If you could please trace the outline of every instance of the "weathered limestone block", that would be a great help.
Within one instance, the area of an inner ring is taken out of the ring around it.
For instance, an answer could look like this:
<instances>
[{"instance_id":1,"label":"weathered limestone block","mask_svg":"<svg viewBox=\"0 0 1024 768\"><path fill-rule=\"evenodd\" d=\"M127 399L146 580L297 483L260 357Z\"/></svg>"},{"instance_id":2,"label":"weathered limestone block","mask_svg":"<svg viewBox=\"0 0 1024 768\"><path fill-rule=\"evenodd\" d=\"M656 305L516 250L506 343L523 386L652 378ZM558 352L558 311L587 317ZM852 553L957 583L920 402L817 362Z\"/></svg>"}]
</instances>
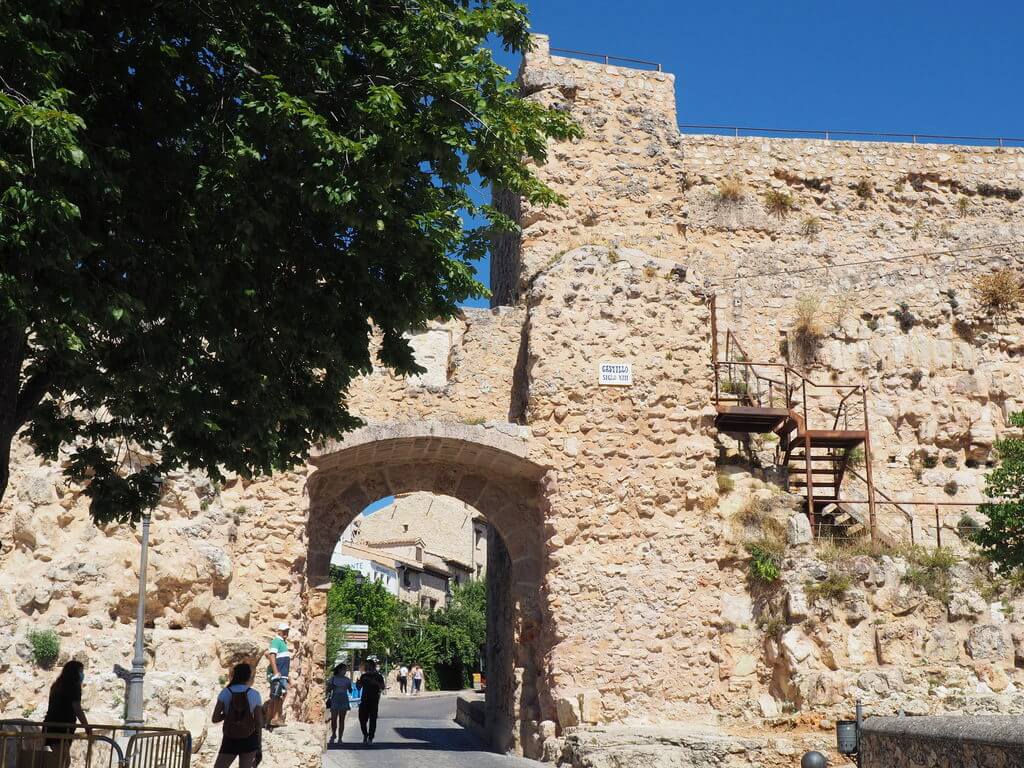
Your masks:
<instances>
[{"instance_id":1,"label":"weathered limestone block","mask_svg":"<svg viewBox=\"0 0 1024 768\"><path fill-rule=\"evenodd\" d=\"M973 590L953 591L948 604L948 613L950 621L955 621L963 619L973 619L986 613L987 605L979 593Z\"/></svg>"},{"instance_id":2,"label":"weathered limestone block","mask_svg":"<svg viewBox=\"0 0 1024 768\"><path fill-rule=\"evenodd\" d=\"M218 641L217 656L221 666L225 669L229 669L240 663L247 663L254 664L265 650L264 644L249 638L240 637L236 638L223 638Z\"/></svg>"},{"instance_id":3,"label":"weathered limestone block","mask_svg":"<svg viewBox=\"0 0 1024 768\"><path fill-rule=\"evenodd\" d=\"M799 546L809 544L813 541L813 536L809 520L805 514L797 513L792 515L787 519L786 526L787 541L790 546Z\"/></svg>"},{"instance_id":4,"label":"weathered limestone block","mask_svg":"<svg viewBox=\"0 0 1024 768\"><path fill-rule=\"evenodd\" d=\"M965 646L968 653L974 660L1003 660L1008 656L1010 645L1007 640L1004 628L994 625L976 625L969 630Z\"/></svg>"}]
</instances>

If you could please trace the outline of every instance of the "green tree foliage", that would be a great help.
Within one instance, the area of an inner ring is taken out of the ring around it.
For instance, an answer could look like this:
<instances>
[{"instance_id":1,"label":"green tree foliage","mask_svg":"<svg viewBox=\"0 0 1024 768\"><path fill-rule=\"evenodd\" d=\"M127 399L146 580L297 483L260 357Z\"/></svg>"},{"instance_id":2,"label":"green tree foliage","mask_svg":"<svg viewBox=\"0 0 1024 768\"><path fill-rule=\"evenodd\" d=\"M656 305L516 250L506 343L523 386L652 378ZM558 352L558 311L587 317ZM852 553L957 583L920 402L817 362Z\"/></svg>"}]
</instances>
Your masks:
<instances>
[{"instance_id":1,"label":"green tree foliage","mask_svg":"<svg viewBox=\"0 0 1024 768\"><path fill-rule=\"evenodd\" d=\"M986 476L985 492L987 497L997 500L980 506L979 511L989 519L987 525L973 532L970 537L980 547L983 554L994 563L1003 574L1010 574L1024 566L1024 439L1008 438L996 442L995 448L1000 464ZM1024 412L1011 415L1011 423L1017 426L1024 426Z\"/></svg>"},{"instance_id":2,"label":"green tree foliage","mask_svg":"<svg viewBox=\"0 0 1024 768\"><path fill-rule=\"evenodd\" d=\"M471 174L544 205L559 199L531 173L524 159L544 160L547 140L580 134L566 115L524 100L482 43L491 35L512 51L528 46L526 7L511 0L340 0L330 3L240 0L236 2L11 0L0 18L0 494L6 489L11 438L24 427L38 454L53 460L64 447L68 475L84 483L97 521L136 519L158 500L162 477L180 467L201 468L218 480L226 470L246 477L292 466L303 459L311 442L337 436L358 424L344 406L351 378L371 370L371 319L381 334L380 361L402 374L419 370L403 333L453 314L461 301L485 293L471 266L486 251L490 228L512 223L469 197ZM460 210L485 217L485 226L464 232Z\"/></svg>"},{"instance_id":3,"label":"green tree foliage","mask_svg":"<svg viewBox=\"0 0 1024 768\"><path fill-rule=\"evenodd\" d=\"M341 626L345 624L365 624L369 626L367 649L362 656L373 655L386 658L393 654L399 643L401 629L405 622L407 611L405 606L379 582L358 582L354 570L331 566L331 584L327 600L327 665L332 665L339 652L342 639ZM348 651L342 651L344 657Z\"/></svg>"},{"instance_id":4,"label":"green tree foliage","mask_svg":"<svg viewBox=\"0 0 1024 768\"><path fill-rule=\"evenodd\" d=\"M434 614L431 618L432 623L444 630L438 634L438 661L445 664L458 665L472 669L478 666L479 653L486 642L486 613L487 589L485 581L472 581L455 587L445 609Z\"/></svg>"},{"instance_id":5,"label":"green tree foliage","mask_svg":"<svg viewBox=\"0 0 1024 768\"><path fill-rule=\"evenodd\" d=\"M327 619L327 664L331 665L338 654L341 642L341 624L369 624L368 648L359 654L360 658L375 655L392 663L418 663L426 671L428 688L438 688L438 667L443 665L457 671L464 685L468 685L472 672L479 670L480 654L486 642L486 609L487 587L484 581L475 581L454 587L446 608L429 613L419 610L400 601L379 583L357 583L355 570L332 567L332 585L328 594Z\"/></svg>"}]
</instances>

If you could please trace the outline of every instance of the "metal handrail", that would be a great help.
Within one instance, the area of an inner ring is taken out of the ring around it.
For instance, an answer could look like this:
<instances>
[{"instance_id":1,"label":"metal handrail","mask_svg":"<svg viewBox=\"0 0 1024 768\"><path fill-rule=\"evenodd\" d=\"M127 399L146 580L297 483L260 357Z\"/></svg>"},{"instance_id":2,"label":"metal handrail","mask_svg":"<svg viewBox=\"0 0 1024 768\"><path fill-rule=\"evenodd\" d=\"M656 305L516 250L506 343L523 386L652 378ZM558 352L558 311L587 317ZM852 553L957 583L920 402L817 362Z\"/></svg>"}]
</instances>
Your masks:
<instances>
[{"instance_id":1,"label":"metal handrail","mask_svg":"<svg viewBox=\"0 0 1024 768\"><path fill-rule=\"evenodd\" d=\"M110 757L101 761L111 768L115 766L113 759L116 753L116 768L190 768L192 745L191 734L187 731L163 727L94 724L84 725L32 721L22 718L0 719L0 768L14 768L7 762L9 747L13 745L16 751L28 750L34 756L26 765L18 764L18 768L50 768L44 756L36 759L35 755L55 754L65 759L75 743L85 743L85 768L99 768L94 760L94 745L100 743L111 746ZM40 747L46 740L59 742L56 750L46 751Z\"/></svg>"},{"instance_id":2,"label":"metal handrail","mask_svg":"<svg viewBox=\"0 0 1024 768\"><path fill-rule=\"evenodd\" d=\"M640 59L610 55L609 54L595 53L563 48L549 47L550 52L573 54L577 56L586 56L601 59L606 66L612 61L619 61L638 64L655 67L658 72L664 71L661 63Z\"/></svg>"},{"instance_id":3,"label":"metal handrail","mask_svg":"<svg viewBox=\"0 0 1024 768\"><path fill-rule=\"evenodd\" d=\"M910 140L914 144L920 143L965 142L978 143L985 142L1001 147L1008 145L1024 145L1024 138L1016 137L950 135L923 133L905 133L849 130L776 128L705 124L679 123L678 127L686 132L693 133L698 130L717 131L728 131L738 138L742 132L756 135L775 134L805 136L832 141L834 137L847 137L883 139L902 141Z\"/></svg>"}]
</instances>

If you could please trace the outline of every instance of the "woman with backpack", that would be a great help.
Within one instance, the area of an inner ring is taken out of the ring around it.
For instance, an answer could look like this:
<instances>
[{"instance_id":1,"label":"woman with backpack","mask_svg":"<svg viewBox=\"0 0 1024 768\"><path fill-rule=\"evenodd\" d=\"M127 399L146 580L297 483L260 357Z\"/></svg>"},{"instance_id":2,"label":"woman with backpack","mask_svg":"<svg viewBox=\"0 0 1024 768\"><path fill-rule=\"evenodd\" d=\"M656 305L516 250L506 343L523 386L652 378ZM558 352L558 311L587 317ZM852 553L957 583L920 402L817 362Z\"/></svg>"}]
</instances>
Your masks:
<instances>
[{"instance_id":1,"label":"woman with backpack","mask_svg":"<svg viewBox=\"0 0 1024 768\"><path fill-rule=\"evenodd\" d=\"M214 723L223 722L223 741L213 768L228 768L238 756L240 768L254 768L261 755L261 735L264 724L261 695L251 687L252 669L248 663L242 663L234 667L229 684L218 696L212 719Z\"/></svg>"}]
</instances>

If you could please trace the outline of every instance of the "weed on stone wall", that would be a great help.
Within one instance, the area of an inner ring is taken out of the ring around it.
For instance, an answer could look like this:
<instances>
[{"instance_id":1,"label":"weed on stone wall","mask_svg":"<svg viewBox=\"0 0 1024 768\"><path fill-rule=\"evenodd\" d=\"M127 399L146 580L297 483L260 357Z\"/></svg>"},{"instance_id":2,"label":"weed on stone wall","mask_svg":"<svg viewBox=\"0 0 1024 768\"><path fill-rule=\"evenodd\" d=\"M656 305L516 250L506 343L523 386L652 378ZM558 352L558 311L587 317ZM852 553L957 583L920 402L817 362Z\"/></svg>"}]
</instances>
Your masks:
<instances>
[{"instance_id":1,"label":"weed on stone wall","mask_svg":"<svg viewBox=\"0 0 1024 768\"><path fill-rule=\"evenodd\" d=\"M771 189L764 196L765 206L768 213L777 217L784 218L797 208L796 202L793 196L784 191Z\"/></svg>"},{"instance_id":2,"label":"weed on stone wall","mask_svg":"<svg viewBox=\"0 0 1024 768\"><path fill-rule=\"evenodd\" d=\"M822 231L822 222L820 218L812 215L803 219L801 226L801 232L805 237L812 238L816 237Z\"/></svg>"},{"instance_id":3,"label":"weed on stone wall","mask_svg":"<svg viewBox=\"0 0 1024 768\"><path fill-rule=\"evenodd\" d=\"M873 183L868 179L860 179L853 187L855 194L860 198L865 201L872 199L875 192Z\"/></svg>"},{"instance_id":4,"label":"weed on stone wall","mask_svg":"<svg viewBox=\"0 0 1024 768\"><path fill-rule=\"evenodd\" d=\"M57 661L60 651L60 640L57 634L51 629L44 630L33 630L28 633L28 639L31 649L33 662L40 667L47 668L51 667Z\"/></svg>"},{"instance_id":5,"label":"weed on stone wall","mask_svg":"<svg viewBox=\"0 0 1024 768\"><path fill-rule=\"evenodd\" d=\"M735 486L735 483L731 476L725 473L720 472L717 476L717 481L718 489L720 494L727 494L734 490Z\"/></svg>"},{"instance_id":6,"label":"weed on stone wall","mask_svg":"<svg viewBox=\"0 0 1024 768\"><path fill-rule=\"evenodd\" d=\"M931 550L918 546L907 549L905 555L910 564L903 578L903 582L920 587L931 597L940 601L944 604L948 603L951 596L951 582L950 571L961 559L949 549L942 547Z\"/></svg>"},{"instance_id":7,"label":"weed on stone wall","mask_svg":"<svg viewBox=\"0 0 1024 768\"><path fill-rule=\"evenodd\" d=\"M739 203L746 195L746 189L743 183L739 178L729 177L719 180L717 187L716 195L719 203Z\"/></svg>"},{"instance_id":8,"label":"weed on stone wall","mask_svg":"<svg viewBox=\"0 0 1024 768\"><path fill-rule=\"evenodd\" d=\"M818 581L810 581L805 584L805 590L808 598L813 601L819 599L829 601L835 600L843 596L853 583L849 575L837 569L831 569L825 579Z\"/></svg>"},{"instance_id":9,"label":"weed on stone wall","mask_svg":"<svg viewBox=\"0 0 1024 768\"><path fill-rule=\"evenodd\" d=\"M825 334L825 322L823 300L820 296L806 295L798 298L795 309L795 319L789 335L793 341L789 351L794 353L800 365L810 365L816 358Z\"/></svg>"},{"instance_id":10,"label":"weed on stone wall","mask_svg":"<svg viewBox=\"0 0 1024 768\"><path fill-rule=\"evenodd\" d=\"M892 310L890 314L895 317L901 329L904 333L908 332L917 324L918 320L914 314L910 311L909 306L906 301L900 301L896 310Z\"/></svg>"},{"instance_id":11,"label":"weed on stone wall","mask_svg":"<svg viewBox=\"0 0 1024 768\"><path fill-rule=\"evenodd\" d=\"M1024 278L1014 269L1001 269L978 277L974 282L974 289L981 306L988 310L996 312L1006 311L1024 302Z\"/></svg>"}]
</instances>

